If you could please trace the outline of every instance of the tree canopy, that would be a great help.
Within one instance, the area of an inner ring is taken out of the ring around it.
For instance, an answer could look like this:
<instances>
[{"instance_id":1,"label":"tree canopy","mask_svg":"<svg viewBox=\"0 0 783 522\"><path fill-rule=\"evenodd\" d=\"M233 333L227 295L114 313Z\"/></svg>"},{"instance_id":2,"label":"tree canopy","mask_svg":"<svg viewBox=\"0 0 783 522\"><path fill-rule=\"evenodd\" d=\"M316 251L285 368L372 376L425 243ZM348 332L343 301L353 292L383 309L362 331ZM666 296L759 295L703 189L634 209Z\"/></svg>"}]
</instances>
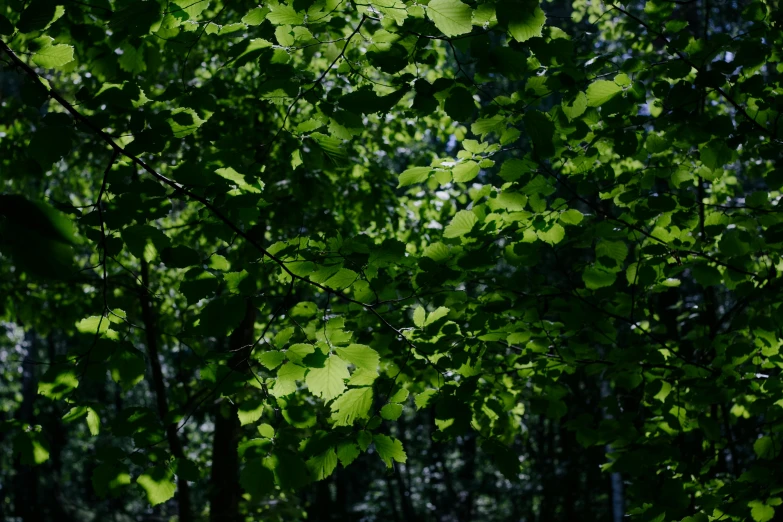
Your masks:
<instances>
[{"instance_id":1,"label":"tree canopy","mask_svg":"<svg viewBox=\"0 0 783 522\"><path fill-rule=\"evenodd\" d=\"M783 510L783 386L781 166L776 165L783 149L783 12L778 1L410 0L166 0L4 0L0 6L0 389L0 510L23 520L495 520L771 521Z\"/></svg>"}]
</instances>

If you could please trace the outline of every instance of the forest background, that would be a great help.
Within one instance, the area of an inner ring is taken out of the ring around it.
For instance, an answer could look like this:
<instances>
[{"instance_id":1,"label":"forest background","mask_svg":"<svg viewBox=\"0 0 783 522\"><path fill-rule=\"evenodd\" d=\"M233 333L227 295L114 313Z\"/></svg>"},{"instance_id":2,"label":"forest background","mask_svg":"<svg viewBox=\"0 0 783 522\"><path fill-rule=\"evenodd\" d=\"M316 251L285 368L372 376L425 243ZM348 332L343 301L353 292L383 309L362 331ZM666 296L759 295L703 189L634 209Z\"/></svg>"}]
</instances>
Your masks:
<instances>
[{"instance_id":1,"label":"forest background","mask_svg":"<svg viewBox=\"0 0 783 522\"><path fill-rule=\"evenodd\" d=\"M1 0L0 5L0 494L0 521L275 520L765 522L783 517L781 333L781 144L783 10L777 1L655 0L626 2L505 0L271 0L263 3L216 0Z\"/></svg>"}]
</instances>

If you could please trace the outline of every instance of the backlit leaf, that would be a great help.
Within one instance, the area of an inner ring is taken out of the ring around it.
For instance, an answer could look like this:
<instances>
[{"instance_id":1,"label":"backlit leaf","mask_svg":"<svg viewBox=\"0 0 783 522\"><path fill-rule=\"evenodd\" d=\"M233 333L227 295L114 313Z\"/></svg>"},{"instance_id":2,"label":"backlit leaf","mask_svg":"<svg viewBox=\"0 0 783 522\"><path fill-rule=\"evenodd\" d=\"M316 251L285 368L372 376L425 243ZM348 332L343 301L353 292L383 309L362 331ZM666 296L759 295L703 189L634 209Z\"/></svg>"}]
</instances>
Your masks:
<instances>
[{"instance_id":1,"label":"backlit leaf","mask_svg":"<svg viewBox=\"0 0 783 522\"><path fill-rule=\"evenodd\" d=\"M478 220L473 212L465 210L461 210L454 216L449 225L445 227L443 235L446 238L454 238L463 236L470 232L478 221Z\"/></svg>"},{"instance_id":2,"label":"backlit leaf","mask_svg":"<svg viewBox=\"0 0 783 522\"><path fill-rule=\"evenodd\" d=\"M337 426L349 426L353 424L356 419L367 418L373 399L373 392L371 387L351 388L340 396L331 404L332 418Z\"/></svg>"},{"instance_id":3,"label":"backlit leaf","mask_svg":"<svg viewBox=\"0 0 783 522\"><path fill-rule=\"evenodd\" d=\"M373 436L373 441L378 454L390 469L393 461L401 463L406 463L407 457L400 440L381 434L377 434Z\"/></svg>"},{"instance_id":4,"label":"backlit leaf","mask_svg":"<svg viewBox=\"0 0 783 522\"><path fill-rule=\"evenodd\" d=\"M171 470L164 466L159 465L150 468L139 476L136 481L143 489L150 505L154 506L172 498L176 491L176 487Z\"/></svg>"},{"instance_id":5,"label":"backlit leaf","mask_svg":"<svg viewBox=\"0 0 783 522\"><path fill-rule=\"evenodd\" d=\"M586 94L587 102L587 106L592 107L598 107L606 103L622 92L622 88L613 81L603 80L597 80L589 85Z\"/></svg>"},{"instance_id":6,"label":"backlit leaf","mask_svg":"<svg viewBox=\"0 0 783 522\"><path fill-rule=\"evenodd\" d=\"M342 359L335 355L331 355L326 360L322 368L313 368L309 370L306 378L306 382L311 393L328 401L339 396L345 389L345 381L350 377L347 367L347 363Z\"/></svg>"},{"instance_id":7,"label":"backlit leaf","mask_svg":"<svg viewBox=\"0 0 783 522\"><path fill-rule=\"evenodd\" d=\"M440 31L446 36L456 36L470 32L472 28L471 17L472 19L472 11L469 6L458 0L431 0L427 6L427 13L429 17Z\"/></svg>"}]
</instances>

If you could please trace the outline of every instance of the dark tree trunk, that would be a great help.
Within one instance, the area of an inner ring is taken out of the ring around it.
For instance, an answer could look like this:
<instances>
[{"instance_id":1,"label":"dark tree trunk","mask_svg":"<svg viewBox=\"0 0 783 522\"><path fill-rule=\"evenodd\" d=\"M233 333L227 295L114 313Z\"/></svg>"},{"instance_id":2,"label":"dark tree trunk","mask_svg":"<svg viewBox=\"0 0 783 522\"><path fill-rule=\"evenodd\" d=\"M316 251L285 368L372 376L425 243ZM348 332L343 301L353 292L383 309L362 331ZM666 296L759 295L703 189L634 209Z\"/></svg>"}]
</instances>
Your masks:
<instances>
[{"instance_id":1,"label":"dark tree trunk","mask_svg":"<svg viewBox=\"0 0 783 522\"><path fill-rule=\"evenodd\" d=\"M160 360L156 320L153 305L149 291L150 286L149 275L149 264L142 257L141 264L141 274L142 284L140 300L141 300L142 318L144 322L148 357L151 369L153 391L155 395L158 414L165 427L167 439L172 455L179 459L184 458L183 447L177 432L177 425L168 418L169 410L166 386ZM177 499L180 522L191 522L193 518L188 481L179 478L177 482Z\"/></svg>"},{"instance_id":2,"label":"dark tree trunk","mask_svg":"<svg viewBox=\"0 0 783 522\"><path fill-rule=\"evenodd\" d=\"M53 519L59 522L68 522L74 519L65 509L62 502L63 497L61 484L62 468L62 453L67 443L67 428L61 421L59 415L47 415L50 420L45 431L50 434L49 438L50 444L50 461L51 473L50 480L46 480L46 487L50 491L46 492L48 509ZM47 352L49 363L54 365L57 353L54 337L51 333L47 336Z\"/></svg>"},{"instance_id":3,"label":"dark tree trunk","mask_svg":"<svg viewBox=\"0 0 783 522\"><path fill-rule=\"evenodd\" d=\"M241 488L239 482L239 461L237 449L241 434L236 406L226 401L220 401L215 407L215 428L213 440L210 503L210 522L236 522L241 520L239 507L241 496ZM252 302L248 299L244 318L237 329L229 337L229 351L234 354L229 365L233 371L247 372L248 366L249 347L253 344L256 312Z\"/></svg>"},{"instance_id":4,"label":"dark tree trunk","mask_svg":"<svg viewBox=\"0 0 783 522\"><path fill-rule=\"evenodd\" d=\"M460 501L461 508L458 514L460 522L472 522L474 519L474 500L476 465L476 438L473 434L469 434L464 437L462 445L462 455L464 463L459 472L461 486Z\"/></svg>"},{"instance_id":5,"label":"dark tree trunk","mask_svg":"<svg viewBox=\"0 0 783 522\"><path fill-rule=\"evenodd\" d=\"M226 401L221 401L215 409L215 429L213 439L213 450L211 474L210 521L215 522L234 522L239 520L240 487L238 482L239 466L237 451L240 425L237 414L237 408L232 404Z\"/></svg>"},{"instance_id":6,"label":"dark tree trunk","mask_svg":"<svg viewBox=\"0 0 783 522\"><path fill-rule=\"evenodd\" d=\"M13 486L14 514L23 522L38 522L43 520L41 507L39 503L38 482L38 473L34 467L22 464L18 454L13 461L15 474ZM22 378L22 401L15 415L17 420L27 424L34 424L34 403L37 392L36 378L34 373L35 365L31 364L24 364ZM35 348L35 333L28 332L25 336L28 344L27 353L29 359L36 359Z\"/></svg>"},{"instance_id":7,"label":"dark tree trunk","mask_svg":"<svg viewBox=\"0 0 783 522\"><path fill-rule=\"evenodd\" d=\"M398 522L401 520L399 514L397 506L396 497L392 483L391 477L389 473L386 473L385 478L386 487L387 487L388 500L392 513L394 520Z\"/></svg>"},{"instance_id":8,"label":"dark tree trunk","mask_svg":"<svg viewBox=\"0 0 783 522\"><path fill-rule=\"evenodd\" d=\"M402 510L406 521L410 521L412 522L418 520L418 516L414 509L411 501L410 492L407 482L400 469L400 465L395 465L394 469L399 491ZM401 417L398 421L399 430L398 435L404 446L407 444L406 437L406 426L404 418Z\"/></svg>"},{"instance_id":9,"label":"dark tree trunk","mask_svg":"<svg viewBox=\"0 0 783 522\"><path fill-rule=\"evenodd\" d=\"M315 496L314 505L309 511L313 516L313 520L317 522L327 522L331 520L340 520L333 511L333 507L330 489L328 480L320 480L315 485Z\"/></svg>"}]
</instances>

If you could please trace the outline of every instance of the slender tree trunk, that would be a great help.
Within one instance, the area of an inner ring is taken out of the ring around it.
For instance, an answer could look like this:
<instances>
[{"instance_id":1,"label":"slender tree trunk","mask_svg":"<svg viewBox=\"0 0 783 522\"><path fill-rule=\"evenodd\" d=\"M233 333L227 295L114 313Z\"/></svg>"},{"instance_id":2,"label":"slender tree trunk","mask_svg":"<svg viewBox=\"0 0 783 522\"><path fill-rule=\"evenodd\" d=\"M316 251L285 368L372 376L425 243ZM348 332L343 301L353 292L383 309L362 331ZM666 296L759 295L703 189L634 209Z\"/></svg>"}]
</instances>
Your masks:
<instances>
[{"instance_id":1,"label":"slender tree trunk","mask_svg":"<svg viewBox=\"0 0 783 522\"><path fill-rule=\"evenodd\" d=\"M460 494L460 503L461 507L459 512L458 517L461 522L472 522L474 519L474 502L476 449L476 438L473 434L469 434L464 437L462 447L462 454L464 463L459 472L461 487L463 491Z\"/></svg>"},{"instance_id":2,"label":"slender tree trunk","mask_svg":"<svg viewBox=\"0 0 783 522\"><path fill-rule=\"evenodd\" d=\"M406 482L402 476L399 465L395 465L394 468L395 476L400 497L401 506L405 520L408 521L416 521L418 519L410 501L410 497Z\"/></svg>"},{"instance_id":3,"label":"slender tree trunk","mask_svg":"<svg viewBox=\"0 0 783 522\"><path fill-rule=\"evenodd\" d=\"M219 401L215 410L211 476L210 522L237 522L241 520L239 506L241 495L240 496L238 445L241 433L236 406L227 401ZM244 318L237 329L229 337L229 351L234 354L229 365L233 371L247 371L248 365L249 346L253 344L256 310L248 298Z\"/></svg>"},{"instance_id":4,"label":"slender tree trunk","mask_svg":"<svg viewBox=\"0 0 783 522\"><path fill-rule=\"evenodd\" d=\"M434 473L441 458L440 453L441 443L433 441L433 435L436 430L433 414L428 410L421 410L425 416L422 422L426 423L428 429L427 436L427 440L431 441L427 455L427 468L429 469L430 481L425 487L429 498L429 504L439 511L440 506L440 497L435 478ZM429 516L431 512L429 508L425 512L425 517Z\"/></svg>"},{"instance_id":5,"label":"slender tree trunk","mask_svg":"<svg viewBox=\"0 0 783 522\"><path fill-rule=\"evenodd\" d=\"M317 522L327 522L331 520L341 520L335 515L328 480L322 480L315 483L315 497L313 505L308 511L308 516L312 511L313 520Z\"/></svg>"},{"instance_id":6,"label":"slender tree trunk","mask_svg":"<svg viewBox=\"0 0 783 522\"><path fill-rule=\"evenodd\" d=\"M5 506L10 504L8 497L9 491L8 484L4 484L0 483L0 506ZM5 423L6 419L6 415L4 411L0 411L0 423ZM5 434L0 430L0 445L6 444L5 438ZM0 508L0 522L5 522L5 510Z\"/></svg>"},{"instance_id":7,"label":"slender tree trunk","mask_svg":"<svg viewBox=\"0 0 783 522\"><path fill-rule=\"evenodd\" d=\"M337 513L335 519L348 522L354 520L354 516L349 511L349 507L351 503L349 499L348 483L345 469L338 467L335 471L335 481L336 490L334 506Z\"/></svg>"},{"instance_id":8,"label":"slender tree trunk","mask_svg":"<svg viewBox=\"0 0 783 522\"><path fill-rule=\"evenodd\" d=\"M59 415L48 415L50 420L45 430L50 434L50 457L51 475L50 480L45 481L45 486L48 491L44 493L48 499L49 510L53 519L59 522L68 522L73 520L72 516L68 513L63 505L62 482L62 453L67 443L67 430L61 420ZM54 365L57 353L54 337L52 333L45 338L49 363Z\"/></svg>"},{"instance_id":9,"label":"slender tree trunk","mask_svg":"<svg viewBox=\"0 0 783 522\"><path fill-rule=\"evenodd\" d=\"M612 472L610 476L610 483L611 493L610 497L612 517L613 522L621 522L624 516L625 506L623 486L624 486L621 474L617 472ZM608 397L611 393L610 387L608 381L602 379L601 384L601 397ZM607 453L613 453L614 449L607 444L606 449ZM608 412L604 412L604 418L610 419L613 417Z\"/></svg>"},{"instance_id":10,"label":"slender tree trunk","mask_svg":"<svg viewBox=\"0 0 783 522\"><path fill-rule=\"evenodd\" d=\"M41 506L39 502L38 484L38 473L34 467L22 464L18 454L14 459L14 482L13 486L14 514L23 522L38 522L43 520ZM22 376L22 401L16 413L16 419L26 424L31 424L35 423L34 414L34 403L37 392L37 385L34 373L35 366L31 364L24 364ZM35 359L35 333L29 332L25 335L27 342L27 354L31 359Z\"/></svg>"},{"instance_id":11,"label":"slender tree trunk","mask_svg":"<svg viewBox=\"0 0 783 522\"><path fill-rule=\"evenodd\" d=\"M141 263L141 272L142 286L140 298L141 302L142 316L145 328L147 353L151 368L153 391L155 395L158 414L165 427L167 439L172 455L179 459L184 458L183 447L177 432L177 425L168 419L169 409L165 383L160 360L156 320L150 295L149 266L148 262L142 258ZM177 497L179 517L180 522L192 522L193 518L188 481L178 478L177 485Z\"/></svg>"},{"instance_id":12,"label":"slender tree trunk","mask_svg":"<svg viewBox=\"0 0 783 522\"><path fill-rule=\"evenodd\" d=\"M418 520L418 517L412 505L408 483L402 473L399 465L395 465L394 469L400 497L402 511L406 521L410 521L412 522ZM406 443L406 424L404 418L401 417L398 421L398 427L399 429L398 436L405 447Z\"/></svg>"},{"instance_id":13,"label":"slender tree trunk","mask_svg":"<svg viewBox=\"0 0 783 522\"><path fill-rule=\"evenodd\" d=\"M387 488L388 499L390 507L392 512L393 518L396 522L400 522L400 518L399 513L397 508L396 497L392 484L392 480L388 473L385 476L385 480Z\"/></svg>"},{"instance_id":14,"label":"slender tree trunk","mask_svg":"<svg viewBox=\"0 0 783 522\"><path fill-rule=\"evenodd\" d=\"M236 406L226 401L221 401L215 409L215 427L213 439L213 448L211 476L210 518L211 522L237 522L239 518L240 485L238 481L239 465L237 450L240 427Z\"/></svg>"}]
</instances>

